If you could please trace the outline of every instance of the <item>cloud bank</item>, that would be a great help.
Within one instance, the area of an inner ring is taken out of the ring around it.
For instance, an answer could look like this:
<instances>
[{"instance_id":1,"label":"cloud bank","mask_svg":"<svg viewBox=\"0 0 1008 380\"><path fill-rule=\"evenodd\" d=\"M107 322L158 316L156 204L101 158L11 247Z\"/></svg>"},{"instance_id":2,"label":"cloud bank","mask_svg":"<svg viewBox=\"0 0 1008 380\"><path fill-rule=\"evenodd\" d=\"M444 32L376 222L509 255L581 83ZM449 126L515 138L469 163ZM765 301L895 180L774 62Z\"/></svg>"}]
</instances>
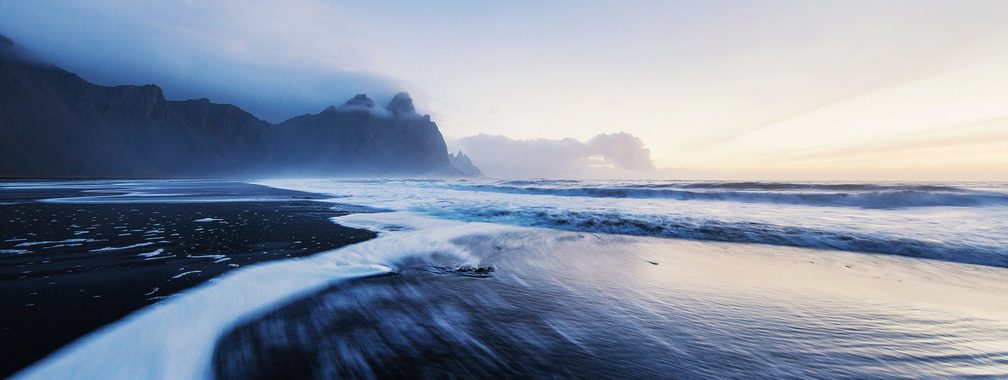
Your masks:
<instances>
[{"instance_id":1,"label":"cloud bank","mask_svg":"<svg viewBox=\"0 0 1008 380\"><path fill-rule=\"evenodd\" d=\"M482 134L451 141L452 147L466 152L472 160L487 176L499 178L640 178L653 176L655 169L650 152L644 145L643 141L632 134L621 132L609 134L600 134L586 141L581 141L574 138L519 140L501 136Z\"/></svg>"}]
</instances>

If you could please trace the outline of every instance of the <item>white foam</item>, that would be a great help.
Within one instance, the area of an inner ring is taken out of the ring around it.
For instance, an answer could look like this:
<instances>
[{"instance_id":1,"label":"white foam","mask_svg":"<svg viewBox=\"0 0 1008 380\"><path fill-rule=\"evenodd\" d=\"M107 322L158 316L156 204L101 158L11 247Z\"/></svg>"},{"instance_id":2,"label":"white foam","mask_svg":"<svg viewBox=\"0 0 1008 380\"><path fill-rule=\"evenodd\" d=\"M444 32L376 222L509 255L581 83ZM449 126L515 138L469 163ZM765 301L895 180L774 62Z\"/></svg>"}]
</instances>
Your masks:
<instances>
[{"instance_id":1,"label":"white foam","mask_svg":"<svg viewBox=\"0 0 1008 380\"><path fill-rule=\"evenodd\" d=\"M139 243L126 246L118 247L105 247L91 250L88 252L103 252L112 251L123 250L141 247L151 245L157 243L151 242L142 242L144 243Z\"/></svg>"},{"instance_id":2,"label":"white foam","mask_svg":"<svg viewBox=\"0 0 1008 380\"><path fill-rule=\"evenodd\" d=\"M381 233L378 238L304 258L269 262L236 269L213 280L134 313L119 321L98 330L74 342L17 374L14 378L35 379L65 378L68 374L84 379L212 379L212 355L217 340L232 327L278 304L347 279L393 272L396 260L407 256L438 254L456 258L462 263L479 263L464 247L450 243L457 237L516 228L482 223L466 223L426 218L403 212L370 214L353 214L333 219L343 225L375 229Z\"/></svg>"},{"instance_id":3,"label":"white foam","mask_svg":"<svg viewBox=\"0 0 1008 380\"><path fill-rule=\"evenodd\" d=\"M193 258L206 258L219 259L227 257L225 256L227 255L218 254L216 255L188 255L188 257Z\"/></svg>"},{"instance_id":4,"label":"white foam","mask_svg":"<svg viewBox=\"0 0 1008 380\"><path fill-rule=\"evenodd\" d=\"M84 245L81 243L69 243L67 244L59 244L46 247L42 248L45 249L51 249L65 247L75 247Z\"/></svg>"},{"instance_id":5,"label":"white foam","mask_svg":"<svg viewBox=\"0 0 1008 380\"><path fill-rule=\"evenodd\" d=\"M139 256L147 258L151 258L157 256L161 254L165 251L163 248L159 248L154 251L142 253L141 253L136 256Z\"/></svg>"},{"instance_id":6,"label":"white foam","mask_svg":"<svg viewBox=\"0 0 1008 380\"><path fill-rule=\"evenodd\" d=\"M621 196L629 188L645 191L665 191L670 186L710 186L705 182L649 181L628 182L622 181L561 181L551 186L563 191L490 192L502 185L529 186L533 184L481 179L453 179L422 181L384 179L286 179L258 181L259 185L336 196L325 201L412 212L440 218L553 228L564 230L793 246L915 256L957 262L1008 267L1008 235L990 232L1008 229L1008 187L999 184L996 190L970 187L964 184L957 197L984 191L1005 198L1005 202L980 202L970 207L911 207L899 208L873 207L839 205L742 201L706 197L710 191L697 189L706 196L684 200L663 197L619 197L603 198L575 195L585 191ZM763 191L745 190L753 194L739 194L741 198L770 196ZM902 204L895 200L868 202L877 206ZM888 188L892 185L864 184L859 186ZM565 194L571 186L587 189ZM806 184L785 184L802 188ZM812 200L824 194L812 194ZM849 186L824 184L815 186ZM542 185L542 181L530 181Z\"/></svg>"},{"instance_id":7,"label":"white foam","mask_svg":"<svg viewBox=\"0 0 1008 380\"><path fill-rule=\"evenodd\" d=\"M82 243L91 242L106 241L103 239L90 239L76 238L74 239L68 239L57 241L39 241L27 242L21 243L16 245L16 247L26 247L38 245L42 245L64 243Z\"/></svg>"},{"instance_id":8,"label":"white foam","mask_svg":"<svg viewBox=\"0 0 1008 380\"><path fill-rule=\"evenodd\" d=\"M207 218L203 218L194 220L194 222L204 223L207 222L223 221L223 219L208 217Z\"/></svg>"},{"instance_id":9,"label":"white foam","mask_svg":"<svg viewBox=\"0 0 1008 380\"><path fill-rule=\"evenodd\" d=\"M202 273L202 271L200 270L192 270L194 271L189 271L181 273L172 277L172 279L177 279L191 274L195 274Z\"/></svg>"}]
</instances>

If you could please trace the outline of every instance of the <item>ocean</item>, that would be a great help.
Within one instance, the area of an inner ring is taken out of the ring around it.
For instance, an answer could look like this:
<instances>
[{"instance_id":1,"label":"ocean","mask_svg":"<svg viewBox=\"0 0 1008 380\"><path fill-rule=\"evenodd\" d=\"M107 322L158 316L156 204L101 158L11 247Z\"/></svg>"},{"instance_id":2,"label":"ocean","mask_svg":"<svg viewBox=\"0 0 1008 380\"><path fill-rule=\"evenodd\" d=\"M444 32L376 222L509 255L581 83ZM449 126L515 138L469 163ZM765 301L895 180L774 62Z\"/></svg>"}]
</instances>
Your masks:
<instances>
[{"instance_id":1,"label":"ocean","mask_svg":"<svg viewBox=\"0 0 1008 380\"><path fill-rule=\"evenodd\" d=\"M338 201L456 220L552 228L561 230L776 245L900 255L995 266L1008 267L1008 183L813 183L682 181L597 181L549 180L498 181L488 180L279 180L259 182L268 186L321 193L340 197Z\"/></svg>"},{"instance_id":2,"label":"ocean","mask_svg":"<svg viewBox=\"0 0 1008 380\"><path fill-rule=\"evenodd\" d=\"M138 204L209 204L255 200L266 209L295 197L328 209L311 213L337 227L376 234L326 250L234 268L166 297L87 334L15 375L19 378L49 378L72 372L83 378L575 377L580 378L806 378L1007 377L1008 369L1008 185L1001 183L815 183L797 182L506 180L474 179L285 179L253 181L255 195L221 182L120 181L3 183L5 189L89 187L82 192L30 202L99 207ZM229 217L204 212L192 223L227 222ZM5 248L4 255L30 256L33 245ZM1 202L24 202L7 196Z\"/></svg>"}]
</instances>

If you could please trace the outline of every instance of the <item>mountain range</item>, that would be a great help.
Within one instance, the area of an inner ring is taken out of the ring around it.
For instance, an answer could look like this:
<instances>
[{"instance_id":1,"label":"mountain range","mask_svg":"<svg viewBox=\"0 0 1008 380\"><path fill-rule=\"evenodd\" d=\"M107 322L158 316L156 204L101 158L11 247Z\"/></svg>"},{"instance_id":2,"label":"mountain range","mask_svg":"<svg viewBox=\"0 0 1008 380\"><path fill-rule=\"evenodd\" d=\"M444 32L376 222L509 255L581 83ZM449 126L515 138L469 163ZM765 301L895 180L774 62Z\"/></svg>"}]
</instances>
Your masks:
<instances>
[{"instance_id":1,"label":"mountain range","mask_svg":"<svg viewBox=\"0 0 1008 380\"><path fill-rule=\"evenodd\" d=\"M103 86L91 83L77 75L38 59L5 37L0 36L0 178L229 178L254 177L404 176L469 176L482 174L463 153L449 155L442 133L428 115L418 114L409 95L400 92L383 108L361 93L339 106L331 106L318 113L297 116L277 124L269 123L234 105L213 103L207 99L167 100L161 88L155 85Z\"/></svg>"}]
</instances>

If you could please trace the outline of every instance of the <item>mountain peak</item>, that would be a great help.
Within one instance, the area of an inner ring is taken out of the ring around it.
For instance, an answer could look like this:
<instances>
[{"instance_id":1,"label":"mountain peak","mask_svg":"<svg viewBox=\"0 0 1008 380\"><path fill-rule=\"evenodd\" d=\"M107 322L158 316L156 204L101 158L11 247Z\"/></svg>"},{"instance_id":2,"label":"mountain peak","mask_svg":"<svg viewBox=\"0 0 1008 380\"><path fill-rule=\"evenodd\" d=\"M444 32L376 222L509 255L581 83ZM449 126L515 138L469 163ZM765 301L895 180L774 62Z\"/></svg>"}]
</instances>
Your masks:
<instances>
[{"instance_id":1,"label":"mountain peak","mask_svg":"<svg viewBox=\"0 0 1008 380\"><path fill-rule=\"evenodd\" d=\"M23 53L15 43L4 35L0 35L0 57L12 57L16 58L19 57L23 58Z\"/></svg>"},{"instance_id":2,"label":"mountain peak","mask_svg":"<svg viewBox=\"0 0 1008 380\"><path fill-rule=\"evenodd\" d=\"M205 99L166 101L161 88L155 85L103 86L91 83L58 67L8 63L12 51L15 58L22 57L19 46L7 47L5 39L0 41L0 69L5 85L13 78L14 86L0 85L0 110L16 110L0 114L0 143L0 178L93 177L141 178L154 177L290 176L379 175L459 175L464 174L450 163L443 137L435 124L414 114L399 116L391 112L413 112L412 101L407 94L400 94L390 103L391 109L379 106L364 94L356 95L344 104L330 109L323 115L302 115L279 124L270 124L234 106L214 104ZM22 129L45 128L45 133L20 133ZM61 154L51 154L55 146Z\"/></svg>"},{"instance_id":3,"label":"mountain peak","mask_svg":"<svg viewBox=\"0 0 1008 380\"><path fill-rule=\"evenodd\" d=\"M417 114L413 103L413 100L407 92L401 92L396 94L388 104L386 108L395 115L408 115Z\"/></svg>"},{"instance_id":4,"label":"mountain peak","mask_svg":"<svg viewBox=\"0 0 1008 380\"><path fill-rule=\"evenodd\" d=\"M458 170L464 175L469 176L483 176L482 172L473 164L471 160L466 154L459 150L456 154L449 153L448 156L449 164Z\"/></svg>"},{"instance_id":5,"label":"mountain peak","mask_svg":"<svg viewBox=\"0 0 1008 380\"><path fill-rule=\"evenodd\" d=\"M371 99L365 94L358 94L343 104L346 107L353 107L374 108L375 102Z\"/></svg>"}]
</instances>

